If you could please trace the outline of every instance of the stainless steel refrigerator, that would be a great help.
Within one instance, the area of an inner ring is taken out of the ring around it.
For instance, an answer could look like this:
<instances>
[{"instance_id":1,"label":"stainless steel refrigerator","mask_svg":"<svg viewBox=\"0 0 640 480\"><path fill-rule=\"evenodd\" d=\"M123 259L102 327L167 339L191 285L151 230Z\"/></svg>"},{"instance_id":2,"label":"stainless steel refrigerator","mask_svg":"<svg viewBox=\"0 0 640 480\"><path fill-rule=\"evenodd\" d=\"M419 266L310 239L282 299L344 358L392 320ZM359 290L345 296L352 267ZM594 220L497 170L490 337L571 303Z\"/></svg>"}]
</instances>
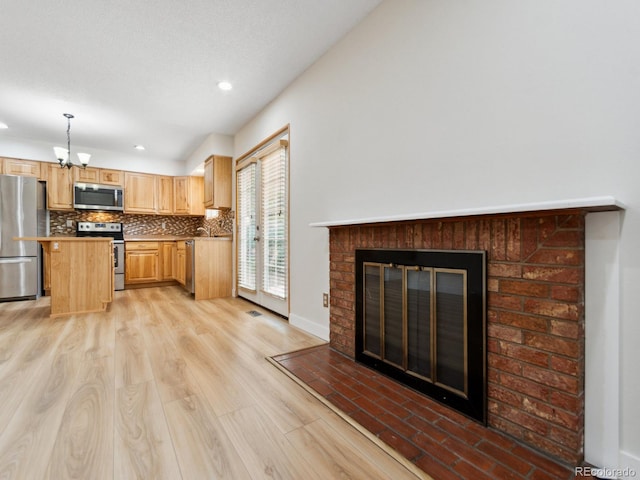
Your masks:
<instances>
[{"instance_id":1,"label":"stainless steel refrigerator","mask_svg":"<svg viewBox=\"0 0 640 480\"><path fill-rule=\"evenodd\" d=\"M46 210L44 202L44 184L31 177L24 177L8 175L0 175L0 301L36 298L41 293L41 262L40 247L36 241L14 241L13 237L31 237L46 234Z\"/></svg>"}]
</instances>

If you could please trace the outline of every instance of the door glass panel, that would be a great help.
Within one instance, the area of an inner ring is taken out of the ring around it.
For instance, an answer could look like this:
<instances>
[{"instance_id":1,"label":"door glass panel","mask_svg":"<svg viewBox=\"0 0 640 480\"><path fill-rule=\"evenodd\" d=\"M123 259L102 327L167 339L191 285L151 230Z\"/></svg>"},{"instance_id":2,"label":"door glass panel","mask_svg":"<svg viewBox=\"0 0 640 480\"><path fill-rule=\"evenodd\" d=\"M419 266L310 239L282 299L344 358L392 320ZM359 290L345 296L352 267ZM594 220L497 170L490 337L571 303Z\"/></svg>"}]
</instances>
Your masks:
<instances>
[{"instance_id":1,"label":"door glass panel","mask_svg":"<svg viewBox=\"0 0 640 480\"><path fill-rule=\"evenodd\" d=\"M384 359L402 367L403 363L403 269L394 267L384 267Z\"/></svg>"},{"instance_id":2,"label":"door glass panel","mask_svg":"<svg viewBox=\"0 0 640 480\"><path fill-rule=\"evenodd\" d=\"M238 285L249 290L256 290L256 243L254 239L256 235L256 164L251 164L238 172L237 177L238 199L238 227L237 231L238 253Z\"/></svg>"},{"instance_id":3,"label":"door glass panel","mask_svg":"<svg viewBox=\"0 0 640 480\"><path fill-rule=\"evenodd\" d=\"M408 370L427 378L431 378L431 270L407 270L407 324L408 346Z\"/></svg>"},{"instance_id":4,"label":"door glass panel","mask_svg":"<svg viewBox=\"0 0 640 480\"><path fill-rule=\"evenodd\" d=\"M262 214L263 266L263 282L262 287L265 292L284 300L287 296L287 206L286 183L286 148L280 148L261 159L262 177L262 201L261 210Z\"/></svg>"},{"instance_id":5,"label":"door glass panel","mask_svg":"<svg viewBox=\"0 0 640 480\"><path fill-rule=\"evenodd\" d=\"M465 344L465 320L464 275L460 273L441 272L437 270L436 275L436 377L438 382L460 391L465 392Z\"/></svg>"},{"instance_id":6,"label":"door glass panel","mask_svg":"<svg viewBox=\"0 0 640 480\"><path fill-rule=\"evenodd\" d=\"M380 345L380 267L377 265L365 265L364 288L364 329L365 333L364 344L364 350L372 353L379 357L381 353Z\"/></svg>"}]
</instances>

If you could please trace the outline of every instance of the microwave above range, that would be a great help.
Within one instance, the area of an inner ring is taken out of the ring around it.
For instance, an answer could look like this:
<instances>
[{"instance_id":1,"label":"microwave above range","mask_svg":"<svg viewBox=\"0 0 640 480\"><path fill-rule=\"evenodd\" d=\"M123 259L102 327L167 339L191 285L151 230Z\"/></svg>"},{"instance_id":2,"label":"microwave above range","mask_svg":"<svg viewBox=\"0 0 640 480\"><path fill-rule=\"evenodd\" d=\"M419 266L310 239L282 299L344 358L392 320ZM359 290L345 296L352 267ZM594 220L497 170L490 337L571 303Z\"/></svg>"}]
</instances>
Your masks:
<instances>
[{"instance_id":1,"label":"microwave above range","mask_svg":"<svg viewBox=\"0 0 640 480\"><path fill-rule=\"evenodd\" d=\"M74 183L73 195L74 209L109 211L123 211L124 202L123 199L123 187L117 186L94 184L78 182Z\"/></svg>"}]
</instances>

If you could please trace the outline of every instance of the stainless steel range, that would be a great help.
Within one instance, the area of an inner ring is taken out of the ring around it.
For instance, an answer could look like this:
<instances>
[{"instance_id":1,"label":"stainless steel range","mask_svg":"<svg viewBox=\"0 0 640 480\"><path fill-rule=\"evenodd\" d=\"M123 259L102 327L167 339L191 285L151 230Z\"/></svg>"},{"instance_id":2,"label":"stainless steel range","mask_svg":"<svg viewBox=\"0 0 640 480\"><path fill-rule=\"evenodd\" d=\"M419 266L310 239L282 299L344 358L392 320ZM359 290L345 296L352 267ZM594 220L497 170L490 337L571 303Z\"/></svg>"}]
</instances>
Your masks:
<instances>
[{"instance_id":1,"label":"stainless steel range","mask_svg":"<svg viewBox=\"0 0 640 480\"><path fill-rule=\"evenodd\" d=\"M124 290L125 268L125 249L124 238L122 228L122 223L107 223L85 222L78 222L76 237L113 237L114 253L115 281L115 290Z\"/></svg>"}]
</instances>

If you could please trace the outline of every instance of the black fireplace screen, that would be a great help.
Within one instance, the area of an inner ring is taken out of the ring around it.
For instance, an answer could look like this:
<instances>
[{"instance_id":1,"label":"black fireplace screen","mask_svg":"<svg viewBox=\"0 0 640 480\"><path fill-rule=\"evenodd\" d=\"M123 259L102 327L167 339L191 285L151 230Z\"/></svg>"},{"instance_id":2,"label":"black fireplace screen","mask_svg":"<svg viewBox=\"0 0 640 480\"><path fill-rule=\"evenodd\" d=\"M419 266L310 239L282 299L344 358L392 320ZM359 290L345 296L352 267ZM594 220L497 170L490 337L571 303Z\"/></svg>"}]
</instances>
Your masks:
<instances>
[{"instance_id":1,"label":"black fireplace screen","mask_svg":"<svg viewBox=\"0 0 640 480\"><path fill-rule=\"evenodd\" d=\"M356 257L356 359L437 400L481 422L486 422L486 406L485 253L464 251L396 250L379 249L371 250L357 249Z\"/></svg>"}]
</instances>

